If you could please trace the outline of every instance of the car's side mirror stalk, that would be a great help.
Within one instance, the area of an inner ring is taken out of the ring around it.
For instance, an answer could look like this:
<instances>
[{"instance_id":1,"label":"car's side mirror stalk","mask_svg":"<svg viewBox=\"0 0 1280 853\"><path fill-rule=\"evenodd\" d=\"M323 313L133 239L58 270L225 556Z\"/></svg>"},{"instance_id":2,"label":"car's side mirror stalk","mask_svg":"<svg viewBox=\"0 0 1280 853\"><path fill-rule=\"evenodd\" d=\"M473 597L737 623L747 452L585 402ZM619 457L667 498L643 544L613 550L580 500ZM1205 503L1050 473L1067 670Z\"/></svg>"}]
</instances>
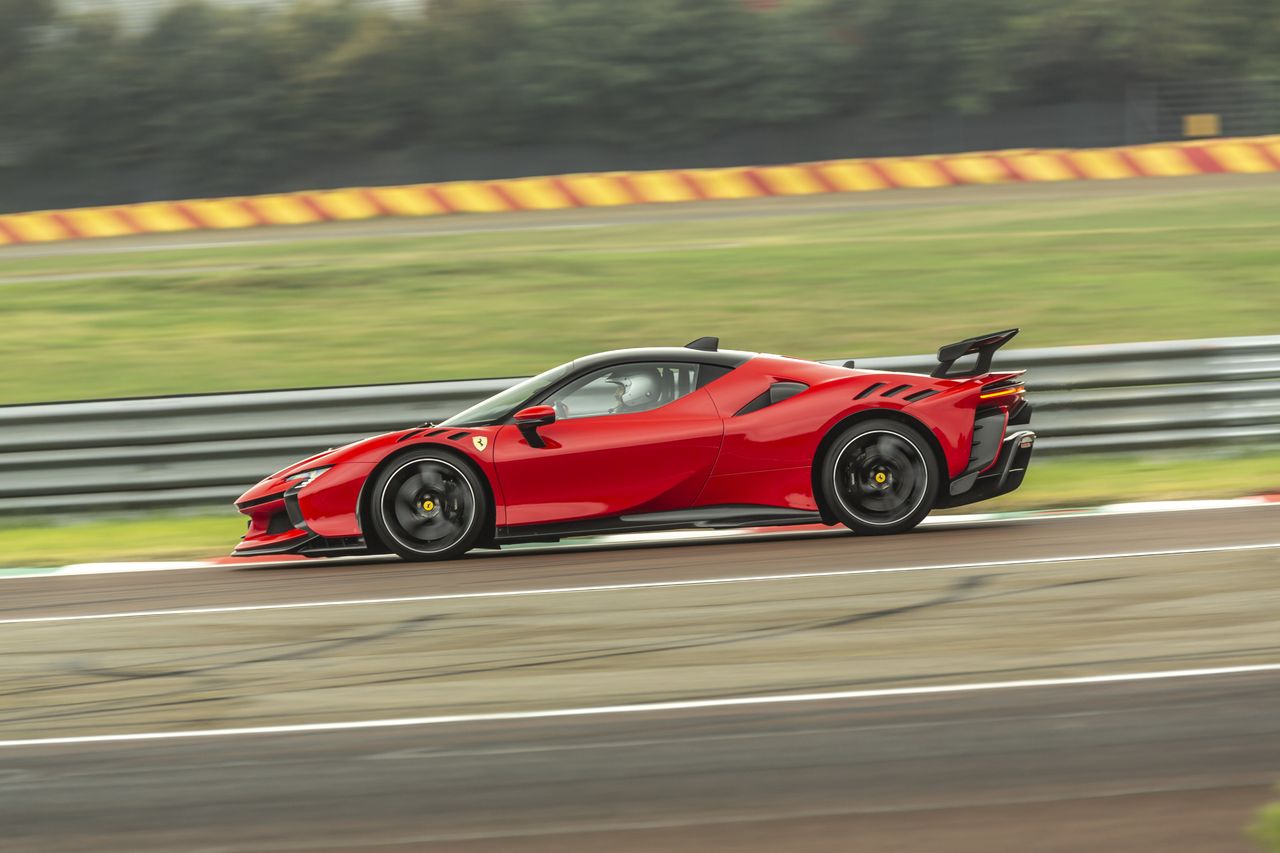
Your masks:
<instances>
[{"instance_id":1,"label":"car's side mirror stalk","mask_svg":"<svg viewBox=\"0 0 1280 853\"><path fill-rule=\"evenodd\" d=\"M514 421L521 433L531 446L538 448L545 448L545 440L538 434L537 429L555 422L557 416L555 408L549 405L538 405L525 408L515 414Z\"/></svg>"}]
</instances>

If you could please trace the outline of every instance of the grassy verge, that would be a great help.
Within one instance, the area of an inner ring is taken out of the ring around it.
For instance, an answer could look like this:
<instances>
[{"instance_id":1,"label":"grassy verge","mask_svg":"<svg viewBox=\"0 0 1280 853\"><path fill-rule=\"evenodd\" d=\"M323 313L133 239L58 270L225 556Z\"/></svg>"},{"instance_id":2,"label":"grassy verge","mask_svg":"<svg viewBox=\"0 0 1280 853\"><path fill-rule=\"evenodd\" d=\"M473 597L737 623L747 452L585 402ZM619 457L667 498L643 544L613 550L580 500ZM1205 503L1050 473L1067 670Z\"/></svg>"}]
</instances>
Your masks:
<instances>
[{"instance_id":1,"label":"grassy verge","mask_svg":"<svg viewBox=\"0 0 1280 853\"><path fill-rule=\"evenodd\" d=\"M1093 506L1124 501L1217 498L1256 494L1280 493L1280 452L1260 451L1207 458L1203 453L1192 456L1098 456L1034 461L1022 487L1013 493L957 511L988 511L1036 508Z\"/></svg>"},{"instance_id":2,"label":"grassy verge","mask_svg":"<svg viewBox=\"0 0 1280 853\"><path fill-rule=\"evenodd\" d=\"M919 352L981 330L1017 324L1025 330L1018 345L1033 346L1274 332L1280 305L1274 270L1280 265L1280 192L1264 185L1229 190L1126 196L1082 194L1050 203L1016 198L931 207L587 228L341 240L5 260L0 279L6 317L0 360L23 369L0 371L0 403L44 400L524 374L585 352L719 334L727 345L817 358Z\"/></svg>"},{"instance_id":3,"label":"grassy verge","mask_svg":"<svg viewBox=\"0 0 1280 853\"><path fill-rule=\"evenodd\" d=\"M1280 492L1280 453L1262 452L1211 460L1158 458L1088 458L1036 462L1023 487L1012 495L956 511L963 512L1081 506L1131 500L1228 497L1249 494ZM159 515L67 524L10 521L0 528L0 567L43 566L128 559L155 560L225 556L243 531L243 519L229 510L215 515Z\"/></svg>"},{"instance_id":4,"label":"grassy verge","mask_svg":"<svg viewBox=\"0 0 1280 853\"><path fill-rule=\"evenodd\" d=\"M1269 805L1260 811L1255 822L1250 828L1250 833L1253 837L1260 844L1262 849L1271 853L1280 853L1280 801Z\"/></svg>"},{"instance_id":5,"label":"grassy verge","mask_svg":"<svg viewBox=\"0 0 1280 853\"><path fill-rule=\"evenodd\" d=\"M215 514L201 515L159 514L67 523L56 520L7 520L0 528L0 567L34 567L121 560L168 560L224 556L236 544L245 527L244 518L229 510Z\"/></svg>"}]
</instances>

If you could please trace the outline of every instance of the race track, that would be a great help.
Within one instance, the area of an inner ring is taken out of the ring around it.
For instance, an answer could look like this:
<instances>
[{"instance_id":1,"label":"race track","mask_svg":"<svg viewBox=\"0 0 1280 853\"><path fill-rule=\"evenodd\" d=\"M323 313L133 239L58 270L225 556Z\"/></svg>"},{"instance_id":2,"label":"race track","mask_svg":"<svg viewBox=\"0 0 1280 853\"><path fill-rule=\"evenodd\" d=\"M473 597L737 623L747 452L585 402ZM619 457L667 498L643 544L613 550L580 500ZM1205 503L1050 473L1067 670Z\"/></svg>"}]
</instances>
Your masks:
<instances>
[{"instance_id":1,"label":"race track","mask_svg":"<svg viewBox=\"0 0 1280 853\"><path fill-rule=\"evenodd\" d=\"M0 703L0 820L6 843L23 850L850 850L1251 850L1241 830L1280 778L1280 656L1280 504L1250 508L933 526L907 536L793 535L689 545L482 554L440 566L377 562L5 580L0 607L4 702Z\"/></svg>"}]
</instances>

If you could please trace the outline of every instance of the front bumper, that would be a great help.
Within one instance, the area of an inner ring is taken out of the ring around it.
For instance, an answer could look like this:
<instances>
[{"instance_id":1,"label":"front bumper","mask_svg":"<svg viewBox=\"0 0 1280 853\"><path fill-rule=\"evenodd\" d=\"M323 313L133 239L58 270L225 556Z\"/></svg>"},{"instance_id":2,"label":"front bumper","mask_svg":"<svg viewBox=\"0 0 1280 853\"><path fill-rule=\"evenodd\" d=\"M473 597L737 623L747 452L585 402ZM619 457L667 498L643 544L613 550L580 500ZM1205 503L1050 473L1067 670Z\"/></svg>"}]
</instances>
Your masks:
<instances>
[{"instance_id":1,"label":"front bumper","mask_svg":"<svg viewBox=\"0 0 1280 853\"><path fill-rule=\"evenodd\" d=\"M965 505L989 499L1015 490L1021 485L1031 460L1036 434L1028 429L1018 429L1005 436L994 464L975 478L963 476L952 481L950 494L940 497L936 508L945 508Z\"/></svg>"},{"instance_id":2,"label":"front bumper","mask_svg":"<svg viewBox=\"0 0 1280 853\"><path fill-rule=\"evenodd\" d=\"M302 515L298 500L297 488L237 502L237 509L249 517L248 531L233 551L232 556L254 556L296 553L317 539L317 535L310 529Z\"/></svg>"},{"instance_id":3,"label":"front bumper","mask_svg":"<svg viewBox=\"0 0 1280 853\"><path fill-rule=\"evenodd\" d=\"M236 503L237 509L248 517L248 529L231 554L237 557L290 554L313 556L366 553L368 549L360 527L357 509L361 487L368 474L368 466L345 465L333 468L320 479L304 487L281 480L266 480L245 493Z\"/></svg>"}]
</instances>

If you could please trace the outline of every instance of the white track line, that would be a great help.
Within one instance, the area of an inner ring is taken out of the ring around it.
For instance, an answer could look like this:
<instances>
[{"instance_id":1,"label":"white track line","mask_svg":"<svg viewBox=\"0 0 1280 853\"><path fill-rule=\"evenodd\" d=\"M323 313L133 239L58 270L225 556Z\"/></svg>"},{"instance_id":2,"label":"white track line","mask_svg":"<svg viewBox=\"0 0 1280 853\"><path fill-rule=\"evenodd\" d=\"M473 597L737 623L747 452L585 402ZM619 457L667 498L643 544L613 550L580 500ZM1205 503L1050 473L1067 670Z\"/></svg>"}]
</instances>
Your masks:
<instances>
[{"instance_id":1,"label":"white track line","mask_svg":"<svg viewBox=\"0 0 1280 853\"><path fill-rule=\"evenodd\" d=\"M707 586L863 575L979 569L1021 565L1036 565L1135 558L1280 549L1280 542L1269 543L1078 555L1011 559L991 561L881 568L871 568L716 578L710 578L516 590L452 593L362 599L168 609L111 613L25 617L0 619L0 625L71 622L167 616L181 616L351 606L379 605L424 602L640 590L696 586Z\"/></svg>"},{"instance_id":2,"label":"white track line","mask_svg":"<svg viewBox=\"0 0 1280 853\"><path fill-rule=\"evenodd\" d=\"M37 580L59 577L202 569L249 569L276 566L299 568L317 565L332 566L377 563L393 564L398 558L388 555L353 555L302 560L295 557L241 558L224 557L183 561L146 561L81 563L51 568L0 567L0 580ZM1226 499L1163 501L1112 504L1095 507L929 516L920 525L947 528L1027 522L1038 522L1103 516L1251 508L1269 506L1280 510L1280 496L1254 496ZM728 530L692 530L608 535L569 539L553 545L535 544L504 546L502 551L479 555L491 559L517 554L561 553L570 550L594 550L623 547L650 546L717 541L742 541L823 535L849 535L845 528L820 525L803 525L778 528L752 528Z\"/></svg>"},{"instance_id":3,"label":"white track line","mask_svg":"<svg viewBox=\"0 0 1280 853\"><path fill-rule=\"evenodd\" d=\"M565 717L593 716L766 705L963 693L1023 688L1063 687L1273 672L1280 672L1280 663L1224 667L995 682L764 696L751 696L604 706L374 720L214 729L93 735L5 740L0 740L0 748L202 738L250 735L287 734L483 722L516 721Z\"/></svg>"}]
</instances>

